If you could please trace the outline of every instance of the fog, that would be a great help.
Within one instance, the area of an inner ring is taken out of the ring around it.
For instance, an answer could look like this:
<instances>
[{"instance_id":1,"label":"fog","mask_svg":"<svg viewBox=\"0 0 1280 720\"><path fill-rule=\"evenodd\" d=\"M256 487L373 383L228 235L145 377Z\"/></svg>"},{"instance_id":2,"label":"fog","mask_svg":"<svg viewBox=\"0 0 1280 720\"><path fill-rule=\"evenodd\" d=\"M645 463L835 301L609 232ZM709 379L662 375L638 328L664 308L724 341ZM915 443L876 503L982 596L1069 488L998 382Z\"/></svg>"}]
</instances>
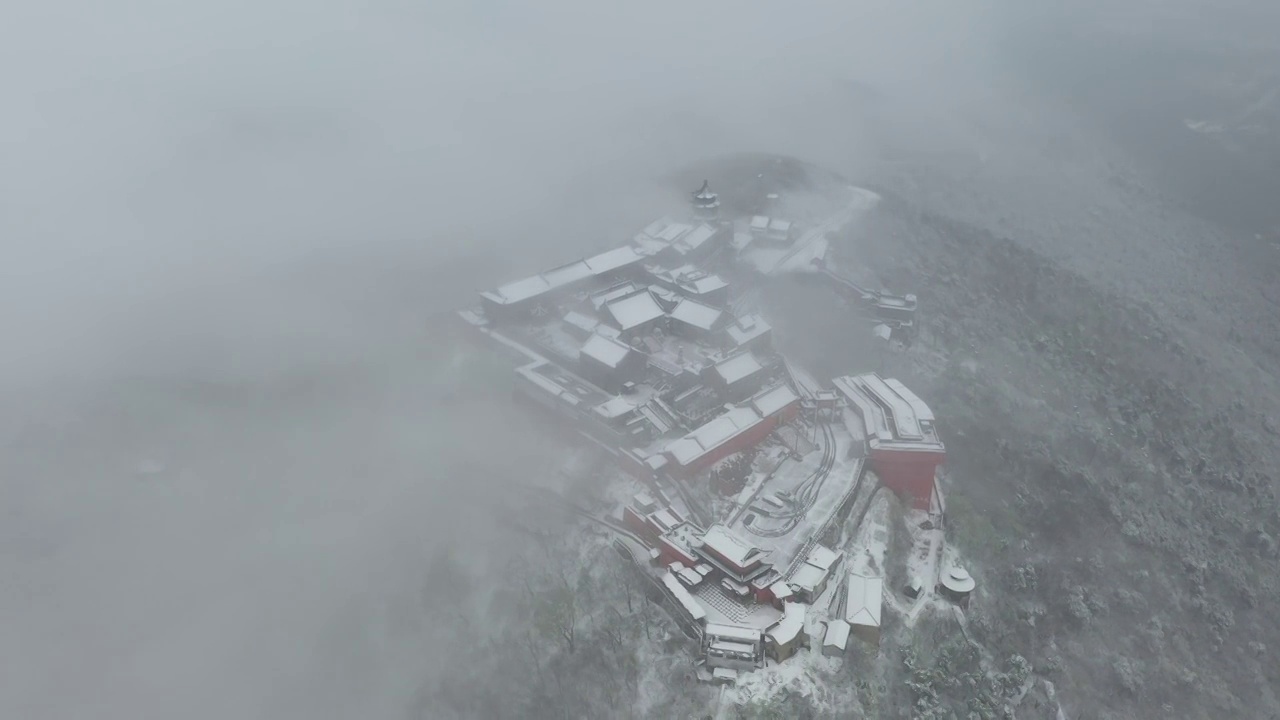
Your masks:
<instances>
[{"instance_id":1,"label":"fog","mask_svg":"<svg viewBox=\"0 0 1280 720\"><path fill-rule=\"evenodd\" d=\"M1052 18L994 3L728 2L606 4L568 0L532 4L378 1L363 3L8 3L0 14L0 79L7 109L0 119L0 235L6 255L0 288L2 427L7 445L0 470L0 715L7 717L399 717L432 662L414 636L423 564L437 546L460 547L483 563L487 521L482 499L525 471L553 470L556 460L523 438L522 424L471 381L462 400L450 391L464 373L427 324L432 316L470 302L470 292L586 249L607 246L683 199L667 178L688 164L726 153L757 151L793 155L857 176L909 146L923 154L975 156L1012 127L1039 142L1027 82L1001 48L1023 27L1041 33Z\"/></svg>"}]
</instances>

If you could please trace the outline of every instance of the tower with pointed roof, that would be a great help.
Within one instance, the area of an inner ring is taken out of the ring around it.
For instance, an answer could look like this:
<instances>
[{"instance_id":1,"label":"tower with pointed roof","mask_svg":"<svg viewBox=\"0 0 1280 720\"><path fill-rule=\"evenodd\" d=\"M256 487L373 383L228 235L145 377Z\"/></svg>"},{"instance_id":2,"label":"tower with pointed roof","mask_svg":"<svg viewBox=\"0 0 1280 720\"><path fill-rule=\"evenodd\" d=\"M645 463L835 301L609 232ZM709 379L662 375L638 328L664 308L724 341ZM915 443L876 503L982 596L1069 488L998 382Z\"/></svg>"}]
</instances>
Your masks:
<instances>
[{"instance_id":1,"label":"tower with pointed roof","mask_svg":"<svg viewBox=\"0 0 1280 720\"><path fill-rule=\"evenodd\" d=\"M712 223L718 221L720 204L718 195L709 189L709 182L705 180L703 184L699 190L693 194L692 203L693 215L699 220Z\"/></svg>"}]
</instances>

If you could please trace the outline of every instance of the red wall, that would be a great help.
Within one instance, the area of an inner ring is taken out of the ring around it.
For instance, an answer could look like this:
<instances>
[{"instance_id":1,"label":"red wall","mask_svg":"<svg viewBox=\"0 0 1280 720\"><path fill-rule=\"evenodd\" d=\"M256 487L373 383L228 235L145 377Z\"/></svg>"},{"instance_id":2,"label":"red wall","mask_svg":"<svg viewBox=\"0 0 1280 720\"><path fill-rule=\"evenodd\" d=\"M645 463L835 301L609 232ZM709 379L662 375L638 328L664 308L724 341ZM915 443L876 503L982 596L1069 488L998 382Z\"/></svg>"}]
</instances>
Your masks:
<instances>
[{"instance_id":1,"label":"red wall","mask_svg":"<svg viewBox=\"0 0 1280 720\"><path fill-rule=\"evenodd\" d=\"M936 452L920 452L900 450L878 450L872 449L871 454L872 467L884 485L905 498L909 498L914 508L927 511L929 507L937 468L944 462L945 454Z\"/></svg>"},{"instance_id":2,"label":"red wall","mask_svg":"<svg viewBox=\"0 0 1280 720\"><path fill-rule=\"evenodd\" d=\"M734 453L751 448L763 441L776 428L780 413L764 419L752 427L730 439L720 446L700 457L687 466L681 466L673 462L674 469L687 477L696 474Z\"/></svg>"},{"instance_id":3,"label":"red wall","mask_svg":"<svg viewBox=\"0 0 1280 720\"><path fill-rule=\"evenodd\" d=\"M630 529L638 535L644 538L650 542L655 542L657 538L651 526L646 522L644 518L637 514L632 508L628 506L624 510L623 516L624 524Z\"/></svg>"}]
</instances>

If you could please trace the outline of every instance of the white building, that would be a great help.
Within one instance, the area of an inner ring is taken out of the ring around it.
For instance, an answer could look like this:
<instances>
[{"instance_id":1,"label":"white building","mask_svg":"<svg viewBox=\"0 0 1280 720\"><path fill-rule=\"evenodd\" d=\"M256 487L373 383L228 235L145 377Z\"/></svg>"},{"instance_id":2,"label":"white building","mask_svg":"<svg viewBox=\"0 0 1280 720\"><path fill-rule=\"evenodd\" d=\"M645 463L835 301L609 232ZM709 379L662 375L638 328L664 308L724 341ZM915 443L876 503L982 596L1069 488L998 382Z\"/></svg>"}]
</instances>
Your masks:
<instances>
[{"instance_id":1,"label":"white building","mask_svg":"<svg viewBox=\"0 0 1280 720\"><path fill-rule=\"evenodd\" d=\"M845 620L851 627L851 632L866 642L878 647L880 638L881 614L883 595L883 579L878 577L870 577L851 572L848 581L845 610Z\"/></svg>"}]
</instances>

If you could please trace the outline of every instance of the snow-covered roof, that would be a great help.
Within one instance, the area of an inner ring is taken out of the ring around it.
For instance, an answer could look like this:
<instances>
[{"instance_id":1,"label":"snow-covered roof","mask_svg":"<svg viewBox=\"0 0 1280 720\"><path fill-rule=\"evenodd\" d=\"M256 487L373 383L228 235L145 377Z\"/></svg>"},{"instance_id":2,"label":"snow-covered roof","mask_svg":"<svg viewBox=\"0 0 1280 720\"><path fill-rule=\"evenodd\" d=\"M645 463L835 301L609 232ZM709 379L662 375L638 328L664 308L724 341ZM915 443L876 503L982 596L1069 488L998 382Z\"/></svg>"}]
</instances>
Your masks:
<instances>
[{"instance_id":1,"label":"snow-covered roof","mask_svg":"<svg viewBox=\"0 0 1280 720\"><path fill-rule=\"evenodd\" d=\"M722 559L743 569L755 561L763 557L764 553L739 537L723 525L714 525L702 536L702 547L711 550Z\"/></svg>"},{"instance_id":2,"label":"snow-covered roof","mask_svg":"<svg viewBox=\"0 0 1280 720\"><path fill-rule=\"evenodd\" d=\"M586 259L584 263L593 274L597 275L612 271L643 260L647 254L640 252L637 248L630 245L626 245L607 251Z\"/></svg>"},{"instance_id":3,"label":"snow-covered roof","mask_svg":"<svg viewBox=\"0 0 1280 720\"><path fill-rule=\"evenodd\" d=\"M866 576L851 572L848 578L845 619L851 625L879 627L881 620L881 613L883 586L883 578Z\"/></svg>"},{"instance_id":4,"label":"snow-covered roof","mask_svg":"<svg viewBox=\"0 0 1280 720\"><path fill-rule=\"evenodd\" d=\"M650 511L656 507L656 500L647 492L643 491L634 495L632 502L635 507L642 512L646 512Z\"/></svg>"},{"instance_id":5,"label":"snow-covered roof","mask_svg":"<svg viewBox=\"0 0 1280 720\"><path fill-rule=\"evenodd\" d=\"M680 465L688 465L709 451L719 446L728 440L763 420L751 407L739 407L722 414L679 439L672 441L666 449Z\"/></svg>"},{"instance_id":6,"label":"snow-covered roof","mask_svg":"<svg viewBox=\"0 0 1280 720\"><path fill-rule=\"evenodd\" d=\"M691 568L686 568L681 569L676 573L681 581L687 586L692 587L699 585L704 580L703 576Z\"/></svg>"},{"instance_id":7,"label":"snow-covered roof","mask_svg":"<svg viewBox=\"0 0 1280 720\"><path fill-rule=\"evenodd\" d=\"M640 252L652 255L658 254L669 247L669 243L665 241L657 239L641 232L633 238L633 244Z\"/></svg>"},{"instance_id":8,"label":"snow-covered roof","mask_svg":"<svg viewBox=\"0 0 1280 720\"><path fill-rule=\"evenodd\" d=\"M900 396L908 402L912 408L918 421L923 422L933 422L935 418L929 406L907 387L897 379L889 378L885 378L884 383Z\"/></svg>"},{"instance_id":9,"label":"snow-covered roof","mask_svg":"<svg viewBox=\"0 0 1280 720\"><path fill-rule=\"evenodd\" d=\"M813 547L806 559L806 563L820 568L828 570L835 565L840 558L840 554L820 544Z\"/></svg>"},{"instance_id":10,"label":"snow-covered roof","mask_svg":"<svg viewBox=\"0 0 1280 720\"><path fill-rule=\"evenodd\" d=\"M599 325L599 321L582 313L575 311L569 311L563 318L563 322L579 329L585 332L593 332Z\"/></svg>"},{"instance_id":11,"label":"snow-covered roof","mask_svg":"<svg viewBox=\"0 0 1280 720\"><path fill-rule=\"evenodd\" d=\"M624 396L616 396L594 407L594 412L604 418L609 419L613 419L621 416L635 409L637 405L636 401L631 398Z\"/></svg>"},{"instance_id":12,"label":"snow-covered roof","mask_svg":"<svg viewBox=\"0 0 1280 720\"><path fill-rule=\"evenodd\" d=\"M843 620L836 619L828 622L823 644L824 646L837 648L843 650L847 647L847 643L850 635L851 628L849 624Z\"/></svg>"},{"instance_id":13,"label":"snow-covered roof","mask_svg":"<svg viewBox=\"0 0 1280 720\"><path fill-rule=\"evenodd\" d=\"M606 308L623 330L628 330L645 324L663 316L664 312L652 295L646 290L633 295L607 303Z\"/></svg>"},{"instance_id":14,"label":"snow-covered roof","mask_svg":"<svg viewBox=\"0 0 1280 720\"><path fill-rule=\"evenodd\" d=\"M667 572L662 575L663 584L686 611L696 621L700 621L706 618L706 612L702 607L672 573Z\"/></svg>"},{"instance_id":15,"label":"snow-covered roof","mask_svg":"<svg viewBox=\"0 0 1280 720\"><path fill-rule=\"evenodd\" d=\"M652 237L671 243L679 239L685 234L692 230L692 226L684 223L676 223L672 222L658 229L656 233L650 233Z\"/></svg>"},{"instance_id":16,"label":"snow-covered roof","mask_svg":"<svg viewBox=\"0 0 1280 720\"><path fill-rule=\"evenodd\" d=\"M682 299L675 307L670 314L672 318L693 327L708 331L712 329L723 313L721 310L707 306L689 299Z\"/></svg>"},{"instance_id":17,"label":"snow-covered roof","mask_svg":"<svg viewBox=\"0 0 1280 720\"><path fill-rule=\"evenodd\" d=\"M787 220L774 218L769 221L769 230L775 232L784 234L790 231L792 223Z\"/></svg>"},{"instance_id":18,"label":"snow-covered roof","mask_svg":"<svg viewBox=\"0 0 1280 720\"><path fill-rule=\"evenodd\" d=\"M528 300L555 289L565 287L586 279L619 269L647 258L647 253L631 245L625 245L588 258L559 266L532 276L504 284L495 290L482 293L483 297L500 304L511 304Z\"/></svg>"},{"instance_id":19,"label":"snow-covered roof","mask_svg":"<svg viewBox=\"0 0 1280 720\"><path fill-rule=\"evenodd\" d=\"M947 589L953 592L962 594L972 591L976 586L976 582L967 571L959 567L953 567L943 574L942 581L942 585Z\"/></svg>"},{"instance_id":20,"label":"snow-covered roof","mask_svg":"<svg viewBox=\"0 0 1280 720\"><path fill-rule=\"evenodd\" d=\"M803 605L787 601L784 605L784 614L781 620L768 631L769 636L776 644L785 645L794 641L801 633L804 627L805 609Z\"/></svg>"},{"instance_id":21,"label":"snow-covered roof","mask_svg":"<svg viewBox=\"0 0 1280 720\"><path fill-rule=\"evenodd\" d=\"M877 374L871 373L857 377L865 389L870 390L879 401L889 407L892 412L892 419L897 437L901 439L916 440L922 440L923 436L913 406L908 400L897 393Z\"/></svg>"},{"instance_id":22,"label":"snow-covered roof","mask_svg":"<svg viewBox=\"0 0 1280 720\"><path fill-rule=\"evenodd\" d=\"M501 286L496 291L483 293L484 296L499 303L506 304L514 303L533 298L548 291L554 287L539 275L535 275L530 277L514 281Z\"/></svg>"},{"instance_id":23,"label":"snow-covered roof","mask_svg":"<svg viewBox=\"0 0 1280 720\"><path fill-rule=\"evenodd\" d=\"M709 274L698 278L686 281L681 284L682 289L699 295L713 292L728 287L729 283L718 275L714 274Z\"/></svg>"},{"instance_id":24,"label":"snow-covered roof","mask_svg":"<svg viewBox=\"0 0 1280 720\"><path fill-rule=\"evenodd\" d=\"M655 512L650 516L652 521L659 529L663 533L670 531L683 522L680 518L678 518L670 508L664 508Z\"/></svg>"},{"instance_id":25,"label":"snow-covered roof","mask_svg":"<svg viewBox=\"0 0 1280 720\"><path fill-rule=\"evenodd\" d=\"M727 332L733 342L740 346L770 331L771 327L759 315L751 314L739 318L727 328Z\"/></svg>"},{"instance_id":26,"label":"snow-covered roof","mask_svg":"<svg viewBox=\"0 0 1280 720\"><path fill-rule=\"evenodd\" d=\"M750 222L750 227L752 230L761 231L767 230L769 226L770 220L767 216L758 215L753 217Z\"/></svg>"},{"instance_id":27,"label":"snow-covered roof","mask_svg":"<svg viewBox=\"0 0 1280 720\"><path fill-rule=\"evenodd\" d=\"M767 417L779 412L799 399L794 391L784 383L757 394L751 401L754 408L762 416Z\"/></svg>"},{"instance_id":28,"label":"snow-covered roof","mask_svg":"<svg viewBox=\"0 0 1280 720\"><path fill-rule=\"evenodd\" d=\"M582 356L589 357L611 368L618 368L631 352L630 348L616 341L598 334L592 334L583 345L580 352Z\"/></svg>"},{"instance_id":29,"label":"snow-covered roof","mask_svg":"<svg viewBox=\"0 0 1280 720\"><path fill-rule=\"evenodd\" d=\"M769 587L776 600L784 600L793 596L794 593L790 587L785 581L779 580Z\"/></svg>"},{"instance_id":30,"label":"snow-covered roof","mask_svg":"<svg viewBox=\"0 0 1280 720\"><path fill-rule=\"evenodd\" d=\"M546 376L544 372L562 373L561 369L543 360L516 368L517 375L534 385L547 394L573 407L578 406L583 400L584 396L590 395L592 391L587 388L579 386L572 387L568 386L567 374L560 380Z\"/></svg>"},{"instance_id":31,"label":"snow-covered roof","mask_svg":"<svg viewBox=\"0 0 1280 720\"><path fill-rule=\"evenodd\" d=\"M717 230L709 225L701 224L680 238L676 244L678 249L685 249L689 251L695 250L716 234Z\"/></svg>"},{"instance_id":32,"label":"snow-covered roof","mask_svg":"<svg viewBox=\"0 0 1280 720\"><path fill-rule=\"evenodd\" d=\"M591 277L593 273L590 267L583 261L577 261L539 273L549 286L558 287L570 284Z\"/></svg>"},{"instance_id":33,"label":"snow-covered roof","mask_svg":"<svg viewBox=\"0 0 1280 720\"><path fill-rule=\"evenodd\" d=\"M934 450L941 450L942 446L932 425L933 417L932 411L916 396L899 382L887 380L874 373L836 378L833 383L858 411L861 416L869 439L883 443L900 442L934 446Z\"/></svg>"},{"instance_id":34,"label":"snow-covered roof","mask_svg":"<svg viewBox=\"0 0 1280 720\"><path fill-rule=\"evenodd\" d=\"M732 640L739 640L753 643L761 641L761 634L760 629L715 623L708 623L705 627L703 633L705 637Z\"/></svg>"},{"instance_id":35,"label":"snow-covered roof","mask_svg":"<svg viewBox=\"0 0 1280 720\"><path fill-rule=\"evenodd\" d=\"M728 359L715 366L715 371L723 380L727 384L732 384L763 371L764 367L752 353L746 352ZM769 413L760 413L764 416Z\"/></svg>"},{"instance_id":36,"label":"snow-covered roof","mask_svg":"<svg viewBox=\"0 0 1280 720\"><path fill-rule=\"evenodd\" d=\"M789 585L811 594L826 581L829 571L804 562L791 576L788 581Z\"/></svg>"}]
</instances>

